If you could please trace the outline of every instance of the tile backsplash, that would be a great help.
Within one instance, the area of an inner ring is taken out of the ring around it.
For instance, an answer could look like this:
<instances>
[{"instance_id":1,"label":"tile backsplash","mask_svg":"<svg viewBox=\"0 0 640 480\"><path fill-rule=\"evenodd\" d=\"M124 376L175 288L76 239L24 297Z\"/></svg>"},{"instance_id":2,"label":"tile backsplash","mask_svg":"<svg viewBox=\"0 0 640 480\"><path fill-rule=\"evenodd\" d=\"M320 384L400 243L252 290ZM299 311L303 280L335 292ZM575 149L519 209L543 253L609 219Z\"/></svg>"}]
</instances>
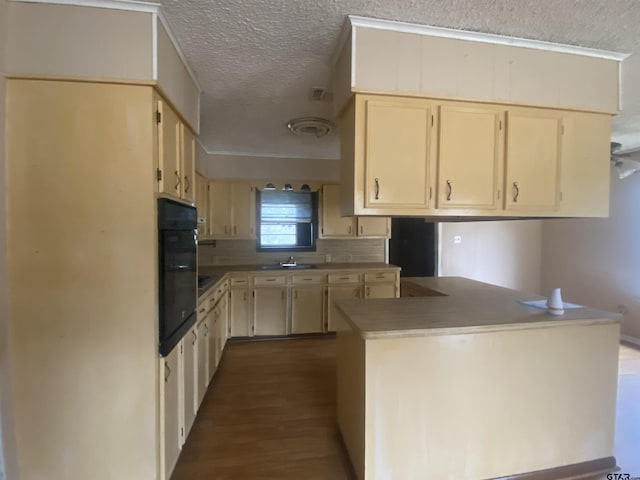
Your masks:
<instances>
[{"instance_id":1,"label":"tile backsplash","mask_svg":"<svg viewBox=\"0 0 640 480\"><path fill-rule=\"evenodd\" d=\"M362 262L385 262L386 239L365 239L331 240L318 239L316 252L291 252L296 260L301 263ZM256 252L256 240L218 240L213 244L200 244L198 250L198 259L199 265L231 265L276 263L287 259L290 254L286 252Z\"/></svg>"}]
</instances>

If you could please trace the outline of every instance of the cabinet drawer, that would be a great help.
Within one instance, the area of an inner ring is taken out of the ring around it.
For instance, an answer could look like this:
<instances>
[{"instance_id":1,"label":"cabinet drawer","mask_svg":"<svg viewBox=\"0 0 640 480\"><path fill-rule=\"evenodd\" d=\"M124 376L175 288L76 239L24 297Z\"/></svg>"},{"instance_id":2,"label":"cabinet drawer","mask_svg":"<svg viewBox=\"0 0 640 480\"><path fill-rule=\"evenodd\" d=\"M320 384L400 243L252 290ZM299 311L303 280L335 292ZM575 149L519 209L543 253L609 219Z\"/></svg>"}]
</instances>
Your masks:
<instances>
[{"instance_id":1,"label":"cabinet drawer","mask_svg":"<svg viewBox=\"0 0 640 480\"><path fill-rule=\"evenodd\" d=\"M364 274L365 278L365 283L384 282L396 282L396 272L370 272Z\"/></svg>"},{"instance_id":2,"label":"cabinet drawer","mask_svg":"<svg viewBox=\"0 0 640 480\"><path fill-rule=\"evenodd\" d=\"M234 277L230 278L230 285L233 286L248 286L249 284L249 277L244 276L246 277Z\"/></svg>"},{"instance_id":3,"label":"cabinet drawer","mask_svg":"<svg viewBox=\"0 0 640 480\"><path fill-rule=\"evenodd\" d=\"M336 284L345 283L360 283L360 274L356 273L348 273L344 274L328 274L328 283Z\"/></svg>"},{"instance_id":4,"label":"cabinet drawer","mask_svg":"<svg viewBox=\"0 0 640 480\"><path fill-rule=\"evenodd\" d=\"M319 284L323 283L324 279L324 275L293 275L292 278L292 282L294 285L311 284Z\"/></svg>"},{"instance_id":5,"label":"cabinet drawer","mask_svg":"<svg viewBox=\"0 0 640 480\"><path fill-rule=\"evenodd\" d=\"M256 276L253 283L257 286L286 285L286 276L282 275L283 276Z\"/></svg>"}]
</instances>

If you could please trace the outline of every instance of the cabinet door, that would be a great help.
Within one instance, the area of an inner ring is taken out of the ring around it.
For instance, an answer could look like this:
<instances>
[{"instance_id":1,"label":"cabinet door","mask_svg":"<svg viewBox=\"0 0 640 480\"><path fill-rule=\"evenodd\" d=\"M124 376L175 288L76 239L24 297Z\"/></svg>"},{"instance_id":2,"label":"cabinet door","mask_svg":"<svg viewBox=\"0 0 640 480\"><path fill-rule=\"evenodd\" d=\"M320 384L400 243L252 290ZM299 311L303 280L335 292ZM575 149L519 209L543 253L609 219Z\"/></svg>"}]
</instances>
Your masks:
<instances>
[{"instance_id":1,"label":"cabinet door","mask_svg":"<svg viewBox=\"0 0 640 480\"><path fill-rule=\"evenodd\" d=\"M189 129L183 124L181 124L182 163L181 172L182 177L181 186L181 198L190 202L195 202L195 191L196 187L195 182L195 138Z\"/></svg>"},{"instance_id":2,"label":"cabinet door","mask_svg":"<svg viewBox=\"0 0 640 480\"><path fill-rule=\"evenodd\" d=\"M430 161L432 130L435 120L435 113L431 103L418 99L395 99L390 98L372 99L366 100L365 129L365 207L382 208L415 208L426 209L431 207L432 189L432 168Z\"/></svg>"},{"instance_id":3,"label":"cabinet door","mask_svg":"<svg viewBox=\"0 0 640 480\"><path fill-rule=\"evenodd\" d=\"M322 238L330 238L351 237L355 236L355 217L340 217L340 185L323 185L322 190L322 209L321 216L322 222L320 234Z\"/></svg>"},{"instance_id":4,"label":"cabinet door","mask_svg":"<svg viewBox=\"0 0 640 480\"><path fill-rule=\"evenodd\" d=\"M397 294L396 283L381 283L379 284L373 284L365 286L365 298L396 298Z\"/></svg>"},{"instance_id":5,"label":"cabinet door","mask_svg":"<svg viewBox=\"0 0 640 480\"><path fill-rule=\"evenodd\" d=\"M181 448L182 443L181 438L181 420L179 390L180 392L179 364L180 344L174 348L170 354L163 359L164 391L164 443L165 477L169 478L176 464Z\"/></svg>"},{"instance_id":6,"label":"cabinet door","mask_svg":"<svg viewBox=\"0 0 640 480\"><path fill-rule=\"evenodd\" d=\"M255 189L251 185L244 183L235 183L230 185L231 205L232 212L231 233L234 237L247 238L255 238L256 207L255 202Z\"/></svg>"},{"instance_id":7,"label":"cabinet door","mask_svg":"<svg viewBox=\"0 0 640 480\"><path fill-rule=\"evenodd\" d=\"M209 235L217 237L226 237L231 236L231 222L230 199L230 183L211 181L208 183L209 195Z\"/></svg>"},{"instance_id":8,"label":"cabinet door","mask_svg":"<svg viewBox=\"0 0 640 480\"><path fill-rule=\"evenodd\" d=\"M228 326L227 315L228 310L227 307L227 297L226 294L219 300L218 307L218 313L216 327L216 356L215 363L217 368L221 359L223 350L226 342Z\"/></svg>"},{"instance_id":9,"label":"cabinet door","mask_svg":"<svg viewBox=\"0 0 640 480\"><path fill-rule=\"evenodd\" d=\"M208 386L208 359L209 353L208 334L206 324L206 317L201 321L199 322L196 330L197 338L197 403L199 407L202 402Z\"/></svg>"},{"instance_id":10,"label":"cabinet door","mask_svg":"<svg viewBox=\"0 0 640 480\"><path fill-rule=\"evenodd\" d=\"M358 228L357 235L360 237L364 237L389 238L391 230L391 220L387 217L357 217L357 224Z\"/></svg>"},{"instance_id":11,"label":"cabinet door","mask_svg":"<svg viewBox=\"0 0 640 480\"><path fill-rule=\"evenodd\" d=\"M159 192L169 194L179 198L182 190L182 177L180 171L180 158L181 154L180 141L180 122L177 116L169 106L164 101L158 101L157 109L158 113L158 133L159 179Z\"/></svg>"},{"instance_id":12,"label":"cabinet door","mask_svg":"<svg viewBox=\"0 0 640 480\"><path fill-rule=\"evenodd\" d=\"M506 164L505 209L514 211L521 210L554 211L557 206L558 198L560 139L561 118L559 112L529 109L520 109L507 112L507 134L505 158Z\"/></svg>"},{"instance_id":13,"label":"cabinet door","mask_svg":"<svg viewBox=\"0 0 640 480\"><path fill-rule=\"evenodd\" d=\"M230 337L244 337L253 336L253 326L251 320L251 313L250 304L251 290L247 289L230 289L230 310L229 312L231 327Z\"/></svg>"},{"instance_id":14,"label":"cabinet door","mask_svg":"<svg viewBox=\"0 0 640 480\"><path fill-rule=\"evenodd\" d=\"M196 325L185 336L183 343L183 368L184 400L183 404L184 408L184 439L186 442L186 438L191 429L194 422L198 406L197 391L197 342Z\"/></svg>"},{"instance_id":15,"label":"cabinet door","mask_svg":"<svg viewBox=\"0 0 640 480\"><path fill-rule=\"evenodd\" d=\"M196 172L196 181L195 200L198 218L198 232L201 239L209 236L208 225L208 205L209 201L208 196L208 182L205 177Z\"/></svg>"},{"instance_id":16,"label":"cabinet door","mask_svg":"<svg viewBox=\"0 0 640 480\"><path fill-rule=\"evenodd\" d=\"M255 288L254 311L254 329L255 335L287 335L287 291L286 287L276 287L272 288Z\"/></svg>"},{"instance_id":17,"label":"cabinet door","mask_svg":"<svg viewBox=\"0 0 640 480\"><path fill-rule=\"evenodd\" d=\"M577 216L588 217L607 216L609 211L610 163L611 116L607 114L599 114L579 112L564 112L563 117L562 154L561 167L560 200L559 213L564 216Z\"/></svg>"},{"instance_id":18,"label":"cabinet door","mask_svg":"<svg viewBox=\"0 0 640 480\"><path fill-rule=\"evenodd\" d=\"M440 107L440 115L438 169L438 208L457 208L496 209L498 205L499 181L501 177L502 155L502 111L496 108L475 106L447 106Z\"/></svg>"},{"instance_id":19,"label":"cabinet door","mask_svg":"<svg viewBox=\"0 0 640 480\"><path fill-rule=\"evenodd\" d=\"M337 300L361 298L361 289L360 285L343 285L339 286L329 286L328 288L327 331L332 332L340 329L341 326L337 324L340 320L340 317L336 309L335 304Z\"/></svg>"},{"instance_id":20,"label":"cabinet door","mask_svg":"<svg viewBox=\"0 0 640 480\"><path fill-rule=\"evenodd\" d=\"M324 287L319 286L313 287L294 287L292 290L292 306L291 310L292 314L291 329L291 333L296 334L323 332L323 326Z\"/></svg>"},{"instance_id":21,"label":"cabinet door","mask_svg":"<svg viewBox=\"0 0 640 480\"><path fill-rule=\"evenodd\" d=\"M217 337L216 339L217 331L217 324L219 315L219 311L216 306L207 317L208 325L207 335L208 339L208 356L207 360L208 364L208 382L209 384L215 373L217 365Z\"/></svg>"}]
</instances>

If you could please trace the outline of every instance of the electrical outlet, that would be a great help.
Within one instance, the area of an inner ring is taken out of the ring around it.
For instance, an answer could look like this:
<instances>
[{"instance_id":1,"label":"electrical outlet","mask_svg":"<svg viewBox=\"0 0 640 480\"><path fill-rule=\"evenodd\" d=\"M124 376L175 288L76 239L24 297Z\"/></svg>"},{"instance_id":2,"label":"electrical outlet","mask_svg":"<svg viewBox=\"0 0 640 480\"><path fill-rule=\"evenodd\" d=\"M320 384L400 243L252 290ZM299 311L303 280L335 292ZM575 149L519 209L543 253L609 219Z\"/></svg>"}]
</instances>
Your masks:
<instances>
[{"instance_id":1,"label":"electrical outlet","mask_svg":"<svg viewBox=\"0 0 640 480\"><path fill-rule=\"evenodd\" d=\"M462 236L460 235L455 235L453 238L453 243L456 244L461 244L462 242Z\"/></svg>"}]
</instances>

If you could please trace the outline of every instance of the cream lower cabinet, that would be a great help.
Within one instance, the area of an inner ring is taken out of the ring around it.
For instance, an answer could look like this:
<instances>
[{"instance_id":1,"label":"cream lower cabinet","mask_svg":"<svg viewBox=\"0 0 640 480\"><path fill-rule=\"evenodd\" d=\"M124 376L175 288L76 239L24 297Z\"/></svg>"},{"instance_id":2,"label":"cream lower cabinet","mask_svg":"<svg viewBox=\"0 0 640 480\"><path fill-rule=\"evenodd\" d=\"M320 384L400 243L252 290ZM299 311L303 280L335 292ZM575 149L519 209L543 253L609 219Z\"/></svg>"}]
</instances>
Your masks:
<instances>
[{"instance_id":1,"label":"cream lower cabinet","mask_svg":"<svg viewBox=\"0 0 640 480\"><path fill-rule=\"evenodd\" d=\"M356 273L346 273L342 274L328 274L327 301L327 320L326 327L327 331L332 332L339 330L341 326L337 323L342 321L336 309L335 302L339 300L359 298L362 298L362 288L360 274Z\"/></svg>"},{"instance_id":2,"label":"cream lower cabinet","mask_svg":"<svg viewBox=\"0 0 640 480\"><path fill-rule=\"evenodd\" d=\"M253 336L253 322L252 309L253 291L251 287L251 280L249 275L235 274L229 278L230 293L229 296L229 324L231 337L244 337Z\"/></svg>"},{"instance_id":3,"label":"cream lower cabinet","mask_svg":"<svg viewBox=\"0 0 640 480\"><path fill-rule=\"evenodd\" d=\"M310 285L306 286L293 286L291 293L291 334L317 333L322 332L324 327L323 323L324 315L324 304L326 291L326 287L319 285L313 286Z\"/></svg>"},{"instance_id":4,"label":"cream lower cabinet","mask_svg":"<svg viewBox=\"0 0 640 480\"><path fill-rule=\"evenodd\" d=\"M182 343L183 373L183 405L184 425L183 444L185 440L193 425L199 405L197 396L198 392L197 379L197 325L194 325L185 336Z\"/></svg>"},{"instance_id":5,"label":"cream lower cabinet","mask_svg":"<svg viewBox=\"0 0 640 480\"><path fill-rule=\"evenodd\" d=\"M161 359L161 366L164 383L162 394L163 404L163 421L164 431L162 436L164 457L164 471L166 479L170 478L179 456L182 444L182 415L180 414L181 398L181 393L180 362L181 344L179 344L165 357Z\"/></svg>"},{"instance_id":6,"label":"cream lower cabinet","mask_svg":"<svg viewBox=\"0 0 640 480\"><path fill-rule=\"evenodd\" d=\"M196 331L197 339L197 378L196 382L197 388L197 400L198 408L201 404L205 395L209 381L208 369L209 367L209 350L208 327L208 315L204 315L197 325Z\"/></svg>"},{"instance_id":7,"label":"cream lower cabinet","mask_svg":"<svg viewBox=\"0 0 640 480\"><path fill-rule=\"evenodd\" d=\"M285 286L286 280L286 276L279 276L277 277L256 277L254 281L256 286L254 293L253 311L254 335L285 335L288 333L287 328L287 287ZM267 284L270 280L274 280L273 284L279 284L283 286L272 286L274 287L260 286Z\"/></svg>"},{"instance_id":8,"label":"cream lower cabinet","mask_svg":"<svg viewBox=\"0 0 640 480\"><path fill-rule=\"evenodd\" d=\"M400 296L399 279L398 274L390 272L384 272L366 272L364 275L364 298L396 298Z\"/></svg>"}]
</instances>

